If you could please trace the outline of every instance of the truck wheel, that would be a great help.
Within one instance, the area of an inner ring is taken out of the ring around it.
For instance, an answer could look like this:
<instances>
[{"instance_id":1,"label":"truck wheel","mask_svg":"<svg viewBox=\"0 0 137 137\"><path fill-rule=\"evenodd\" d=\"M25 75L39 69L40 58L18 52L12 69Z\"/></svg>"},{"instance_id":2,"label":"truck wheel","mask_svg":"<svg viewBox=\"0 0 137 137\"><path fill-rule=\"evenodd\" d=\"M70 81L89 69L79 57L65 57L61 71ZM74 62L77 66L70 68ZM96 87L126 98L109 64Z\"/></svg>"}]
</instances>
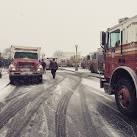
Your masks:
<instances>
[{"instance_id":1,"label":"truck wheel","mask_svg":"<svg viewBox=\"0 0 137 137\"><path fill-rule=\"evenodd\" d=\"M135 88L133 82L130 81L125 79L120 79L122 80L119 80L115 90L115 98L117 106L120 111L121 112L126 115L130 117L136 117L136 105L137 107L136 102L136 95Z\"/></svg>"},{"instance_id":2,"label":"truck wheel","mask_svg":"<svg viewBox=\"0 0 137 137\"><path fill-rule=\"evenodd\" d=\"M90 66L90 70L92 74L93 73L95 72L93 66Z\"/></svg>"},{"instance_id":3,"label":"truck wheel","mask_svg":"<svg viewBox=\"0 0 137 137\"><path fill-rule=\"evenodd\" d=\"M41 83L43 82L43 78L41 74L38 79L40 84Z\"/></svg>"},{"instance_id":4,"label":"truck wheel","mask_svg":"<svg viewBox=\"0 0 137 137\"><path fill-rule=\"evenodd\" d=\"M14 85L15 84L15 80L14 77L9 77L10 81L11 82L9 83Z\"/></svg>"}]
</instances>

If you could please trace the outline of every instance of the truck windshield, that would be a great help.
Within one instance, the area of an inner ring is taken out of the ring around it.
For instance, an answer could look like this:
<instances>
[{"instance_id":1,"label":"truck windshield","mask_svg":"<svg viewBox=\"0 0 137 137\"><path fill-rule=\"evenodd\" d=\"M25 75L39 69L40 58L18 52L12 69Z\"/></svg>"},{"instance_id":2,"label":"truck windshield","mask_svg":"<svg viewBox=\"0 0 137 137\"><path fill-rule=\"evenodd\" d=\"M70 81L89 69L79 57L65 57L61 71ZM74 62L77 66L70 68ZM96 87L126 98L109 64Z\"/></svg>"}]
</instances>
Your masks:
<instances>
[{"instance_id":1,"label":"truck windshield","mask_svg":"<svg viewBox=\"0 0 137 137\"><path fill-rule=\"evenodd\" d=\"M34 59L38 59L38 54L37 53L25 52L15 52L14 58L23 58Z\"/></svg>"}]
</instances>

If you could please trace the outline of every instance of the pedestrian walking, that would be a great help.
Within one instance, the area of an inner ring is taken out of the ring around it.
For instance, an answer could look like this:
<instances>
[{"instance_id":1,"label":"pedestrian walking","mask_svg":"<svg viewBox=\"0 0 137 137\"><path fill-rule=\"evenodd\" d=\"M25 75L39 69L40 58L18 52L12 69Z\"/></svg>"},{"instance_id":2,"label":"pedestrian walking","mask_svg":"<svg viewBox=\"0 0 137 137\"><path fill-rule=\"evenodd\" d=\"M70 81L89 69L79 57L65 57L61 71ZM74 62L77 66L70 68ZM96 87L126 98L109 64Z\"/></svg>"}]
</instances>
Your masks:
<instances>
[{"instance_id":1,"label":"pedestrian walking","mask_svg":"<svg viewBox=\"0 0 137 137\"><path fill-rule=\"evenodd\" d=\"M46 64L44 60L45 59L42 59L41 64L43 68L43 71L45 74L46 70Z\"/></svg>"},{"instance_id":2,"label":"pedestrian walking","mask_svg":"<svg viewBox=\"0 0 137 137\"><path fill-rule=\"evenodd\" d=\"M54 80L56 76L56 72L58 68L58 65L56 61L55 60L54 58L51 62L50 60L50 65L51 73L53 77Z\"/></svg>"}]
</instances>

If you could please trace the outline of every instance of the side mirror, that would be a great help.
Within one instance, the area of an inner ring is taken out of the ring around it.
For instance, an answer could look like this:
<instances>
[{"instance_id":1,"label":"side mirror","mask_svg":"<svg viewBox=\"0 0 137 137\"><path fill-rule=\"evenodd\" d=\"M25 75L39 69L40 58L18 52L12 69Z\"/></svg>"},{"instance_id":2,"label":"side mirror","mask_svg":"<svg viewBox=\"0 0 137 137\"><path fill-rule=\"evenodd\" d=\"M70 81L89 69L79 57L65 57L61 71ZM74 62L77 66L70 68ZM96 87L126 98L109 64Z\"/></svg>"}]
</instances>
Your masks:
<instances>
[{"instance_id":1,"label":"side mirror","mask_svg":"<svg viewBox=\"0 0 137 137\"><path fill-rule=\"evenodd\" d=\"M106 34L103 30L100 34L101 47L104 49L106 45Z\"/></svg>"},{"instance_id":2,"label":"side mirror","mask_svg":"<svg viewBox=\"0 0 137 137\"><path fill-rule=\"evenodd\" d=\"M87 60L90 60L90 55L87 55Z\"/></svg>"}]
</instances>

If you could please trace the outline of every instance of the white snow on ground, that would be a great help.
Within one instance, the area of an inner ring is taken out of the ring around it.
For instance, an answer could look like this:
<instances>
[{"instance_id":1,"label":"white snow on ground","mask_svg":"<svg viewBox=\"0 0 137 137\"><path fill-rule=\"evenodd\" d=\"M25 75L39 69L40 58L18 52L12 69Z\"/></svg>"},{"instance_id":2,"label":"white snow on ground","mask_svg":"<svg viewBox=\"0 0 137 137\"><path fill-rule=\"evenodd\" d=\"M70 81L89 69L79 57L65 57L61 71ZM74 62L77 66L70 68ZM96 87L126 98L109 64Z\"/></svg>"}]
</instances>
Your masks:
<instances>
[{"instance_id":1,"label":"white snow on ground","mask_svg":"<svg viewBox=\"0 0 137 137\"><path fill-rule=\"evenodd\" d=\"M110 101L112 101L112 97L111 99L109 95L108 97L108 95L104 93L104 89L101 89L100 87L100 83L97 81L93 81L88 79L84 79L83 77L82 82L82 84L87 85L87 86L95 89L96 90L90 90L91 92L96 94ZM97 92L97 90L98 90L98 91ZM100 91L100 92L99 93L99 91Z\"/></svg>"},{"instance_id":2,"label":"white snow on ground","mask_svg":"<svg viewBox=\"0 0 137 137\"><path fill-rule=\"evenodd\" d=\"M4 102L5 98L14 90L15 86L9 85L6 87L6 86L9 82L9 80L7 70L3 70L2 73L2 78L0 78L0 102Z\"/></svg>"},{"instance_id":3,"label":"white snow on ground","mask_svg":"<svg viewBox=\"0 0 137 137\"><path fill-rule=\"evenodd\" d=\"M101 89L100 86L99 80L97 81L95 81L83 78L82 80L82 84L87 86L87 88L90 87L92 88L90 89L95 88L93 90L89 90L87 91L91 91L91 92L100 96L106 99L107 100L108 100L112 102L113 101L112 97L104 93L104 89ZM103 123L104 127L102 129L106 130L107 129L110 134L111 132L111 136L116 137L122 137L120 133L115 130L117 129L113 129L102 116L98 114L100 119L104 124ZM108 105L108 107L112 108L113 110L119 113L119 111ZM93 109L90 105L89 109L92 113ZM98 111L95 112L98 113Z\"/></svg>"},{"instance_id":4,"label":"white snow on ground","mask_svg":"<svg viewBox=\"0 0 137 137\"><path fill-rule=\"evenodd\" d=\"M104 91L104 90L100 88L100 84L98 79L98 81L95 81L88 79L83 78L82 80L82 84L84 84L88 86L93 87L99 90Z\"/></svg>"},{"instance_id":5,"label":"white snow on ground","mask_svg":"<svg viewBox=\"0 0 137 137\"><path fill-rule=\"evenodd\" d=\"M7 74L6 74L1 77L3 78L0 78L0 90L6 86L9 82L9 79Z\"/></svg>"},{"instance_id":6,"label":"white snow on ground","mask_svg":"<svg viewBox=\"0 0 137 137\"><path fill-rule=\"evenodd\" d=\"M78 71L77 70L76 72L74 67L63 67L60 69L65 70L70 72L68 73L72 72L70 73L78 73L85 74L92 77L98 77L96 78L105 77L101 74L96 73L92 73L87 69L85 69L79 68Z\"/></svg>"},{"instance_id":7,"label":"white snow on ground","mask_svg":"<svg viewBox=\"0 0 137 137\"><path fill-rule=\"evenodd\" d=\"M40 108L42 112L42 123L39 133L41 133L43 136L48 137L49 135L49 131L47 123L49 123L47 121L47 117L45 113L44 107L43 104Z\"/></svg>"},{"instance_id":8,"label":"white snow on ground","mask_svg":"<svg viewBox=\"0 0 137 137\"><path fill-rule=\"evenodd\" d=\"M6 86L9 82L8 71L7 69L2 69L2 78L0 78L0 90Z\"/></svg>"},{"instance_id":9,"label":"white snow on ground","mask_svg":"<svg viewBox=\"0 0 137 137\"><path fill-rule=\"evenodd\" d=\"M8 74L8 69L3 69L5 68L1 69L2 74L5 75L3 74Z\"/></svg>"},{"instance_id":10,"label":"white snow on ground","mask_svg":"<svg viewBox=\"0 0 137 137\"><path fill-rule=\"evenodd\" d=\"M62 67L62 69L73 71L75 71L75 68L73 67ZM80 68L79 67L78 72L89 72L89 73L91 72L87 69L84 69Z\"/></svg>"},{"instance_id":11,"label":"white snow on ground","mask_svg":"<svg viewBox=\"0 0 137 137\"><path fill-rule=\"evenodd\" d=\"M111 134L111 137L124 137L118 132L120 131L118 131L110 125L109 124L103 117L101 114L100 116L100 114L94 107L90 106L91 107L88 107L91 112L93 112L94 109L94 113L96 113L96 115L95 115L93 120L95 125L96 123L98 126L99 123L97 122L101 121L104 126L100 129L104 130L104 134L107 130L107 134L110 136ZM93 115L92 116L93 118Z\"/></svg>"},{"instance_id":12,"label":"white snow on ground","mask_svg":"<svg viewBox=\"0 0 137 137\"><path fill-rule=\"evenodd\" d=\"M10 85L2 89L0 89L0 102L4 102L6 97L15 89L15 86Z\"/></svg>"}]
</instances>

